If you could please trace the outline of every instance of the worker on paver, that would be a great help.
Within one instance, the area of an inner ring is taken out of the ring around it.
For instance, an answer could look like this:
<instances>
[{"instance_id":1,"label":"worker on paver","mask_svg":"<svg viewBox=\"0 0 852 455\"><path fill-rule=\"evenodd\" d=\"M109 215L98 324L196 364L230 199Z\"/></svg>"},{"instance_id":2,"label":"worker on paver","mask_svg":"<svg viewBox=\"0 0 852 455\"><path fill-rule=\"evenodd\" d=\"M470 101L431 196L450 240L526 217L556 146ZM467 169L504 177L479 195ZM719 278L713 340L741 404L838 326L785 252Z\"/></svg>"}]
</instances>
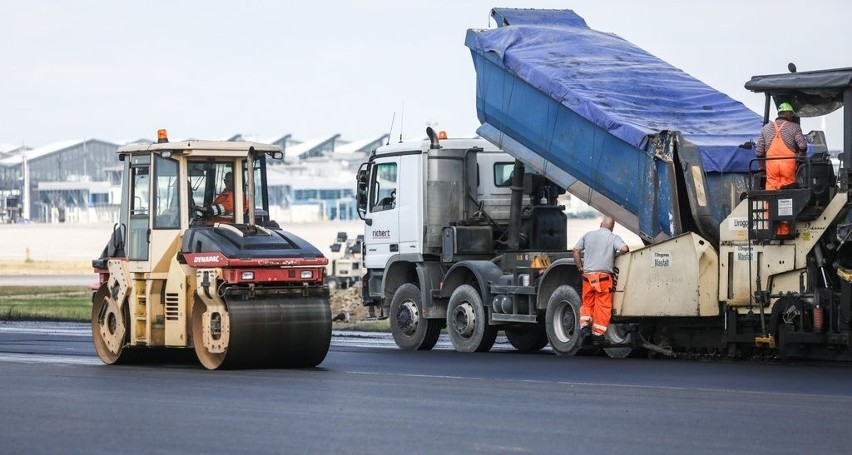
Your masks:
<instances>
[{"instance_id":1,"label":"worker on paver","mask_svg":"<svg viewBox=\"0 0 852 455\"><path fill-rule=\"evenodd\" d=\"M800 126L792 120L795 114L791 104L786 102L779 105L778 110L778 118L773 122L767 123L761 130L757 144L756 154L759 159L768 158L761 162L761 168L766 170L766 190L775 190L780 189L795 182L796 178L797 158L803 158L807 150L807 143L804 137Z\"/></svg>"},{"instance_id":2,"label":"worker on paver","mask_svg":"<svg viewBox=\"0 0 852 455\"><path fill-rule=\"evenodd\" d=\"M605 217L602 221L599 229L584 234L574 247L573 256L578 270L583 274L582 289L582 305L580 311L580 332L583 339L592 332L594 344L601 344L612 314L612 295L614 284L612 274L615 255L627 253L630 249L619 236L613 233L614 221L611 217Z\"/></svg>"}]
</instances>

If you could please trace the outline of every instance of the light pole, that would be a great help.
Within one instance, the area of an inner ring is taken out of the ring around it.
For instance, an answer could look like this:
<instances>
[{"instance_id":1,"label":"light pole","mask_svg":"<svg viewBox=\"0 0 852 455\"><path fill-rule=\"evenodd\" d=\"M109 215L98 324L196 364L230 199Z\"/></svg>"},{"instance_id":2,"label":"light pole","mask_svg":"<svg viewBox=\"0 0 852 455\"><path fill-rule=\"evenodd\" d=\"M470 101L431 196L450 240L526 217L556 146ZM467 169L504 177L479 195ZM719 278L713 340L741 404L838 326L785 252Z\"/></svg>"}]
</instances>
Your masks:
<instances>
[{"instance_id":1,"label":"light pole","mask_svg":"<svg viewBox=\"0 0 852 455\"><path fill-rule=\"evenodd\" d=\"M21 150L20 150L22 162L22 167L21 169L23 181L23 186L21 194L21 200L20 202L22 210L21 214L24 219L29 220L30 218L30 183L28 163L26 156L26 147L22 144Z\"/></svg>"}]
</instances>

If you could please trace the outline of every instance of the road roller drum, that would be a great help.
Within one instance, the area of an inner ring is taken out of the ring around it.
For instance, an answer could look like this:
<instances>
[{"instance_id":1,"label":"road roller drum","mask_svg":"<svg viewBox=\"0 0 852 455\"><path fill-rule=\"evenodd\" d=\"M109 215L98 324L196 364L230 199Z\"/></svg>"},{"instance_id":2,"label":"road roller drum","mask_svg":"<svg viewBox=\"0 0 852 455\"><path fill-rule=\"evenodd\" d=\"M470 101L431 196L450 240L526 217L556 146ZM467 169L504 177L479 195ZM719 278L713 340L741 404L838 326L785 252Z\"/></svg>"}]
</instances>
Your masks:
<instances>
[{"instance_id":1,"label":"road roller drum","mask_svg":"<svg viewBox=\"0 0 852 455\"><path fill-rule=\"evenodd\" d=\"M229 368L260 368L277 367L296 368L316 366L323 360L329 348L331 336L331 316L327 296L299 297L288 298L277 295L251 298L235 296L227 297L223 312L209 309L199 298L193 309L192 330L195 350L200 362L208 369ZM227 321L227 327L222 327L222 321ZM220 343L210 343L211 339Z\"/></svg>"}]
</instances>

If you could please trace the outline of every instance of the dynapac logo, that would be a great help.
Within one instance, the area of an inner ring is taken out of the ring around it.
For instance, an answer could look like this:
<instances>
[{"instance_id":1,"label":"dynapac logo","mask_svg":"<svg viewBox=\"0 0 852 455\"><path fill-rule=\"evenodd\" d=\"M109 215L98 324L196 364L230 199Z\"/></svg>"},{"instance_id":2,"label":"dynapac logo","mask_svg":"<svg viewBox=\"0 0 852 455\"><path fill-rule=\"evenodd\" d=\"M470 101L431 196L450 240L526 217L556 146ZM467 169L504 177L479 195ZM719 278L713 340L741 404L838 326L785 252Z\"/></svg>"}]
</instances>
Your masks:
<instances>
[{"instance_id":1,"label":"dynapac logo","mask_svg":"<svg viewBox=\"0 0 852 455\"><path fill-rule=\"evenodd\" d=\"M374 239L389 239L390 237L390 231L388 230L372 230L372 235Z\"/></svg>"},{"instance_id":2,"label":"dynapac logo","mask_svg":"<svg viewBox=\"0 0 852 455\"><path fill-rule=\"evenodd\" d=\"M194 262L197 263L214 263L219 261L219 257L217 256L199 256L194 258Z\"/></svg>"},{"instance_id":3,"label":"dynapac logo","mask_svg":"<svg viewBox=\"0 0 852 455\"><path fill-rule=\"evenodd\" d=\"M185 256L188 264L192 266L215 265L217 266L226 264L227 260L221 253L195 253L193 254L186 254Z\"/></svg>"}]
</instances>

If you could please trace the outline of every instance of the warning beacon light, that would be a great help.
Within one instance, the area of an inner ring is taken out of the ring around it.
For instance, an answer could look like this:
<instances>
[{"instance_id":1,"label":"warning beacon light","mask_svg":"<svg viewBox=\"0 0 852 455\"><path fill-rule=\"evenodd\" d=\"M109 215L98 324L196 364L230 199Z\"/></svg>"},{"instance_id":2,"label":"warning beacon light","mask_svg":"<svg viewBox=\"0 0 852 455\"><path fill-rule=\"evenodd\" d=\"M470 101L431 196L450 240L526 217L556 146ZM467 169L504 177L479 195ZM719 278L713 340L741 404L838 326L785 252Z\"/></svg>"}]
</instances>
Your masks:
<instances>
[{"instance_id":1,"label":"warning beacon light","mask_svg":"<svg viewBox=\"0 0 852 455\"><path fill-rule=\"evenodd\" d=\"M157 132L157 143L166 143L168 142L167 131L166 129L159 129Z\"/></svg>"}]
</instances>

